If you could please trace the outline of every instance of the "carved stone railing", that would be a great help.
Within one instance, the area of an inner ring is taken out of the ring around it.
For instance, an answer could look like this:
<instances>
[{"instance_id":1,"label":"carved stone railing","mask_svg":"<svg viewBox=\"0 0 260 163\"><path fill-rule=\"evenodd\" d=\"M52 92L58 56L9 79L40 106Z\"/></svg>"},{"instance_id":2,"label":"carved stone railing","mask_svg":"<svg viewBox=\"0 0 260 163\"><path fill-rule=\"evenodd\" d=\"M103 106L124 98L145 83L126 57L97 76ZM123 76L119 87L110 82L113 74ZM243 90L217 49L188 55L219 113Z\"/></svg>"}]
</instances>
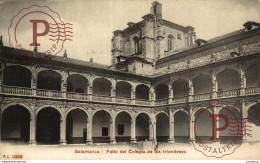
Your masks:
<instances>
[{"instance_id":1,"label":"carved stone railing","mask_svg":"<svg viewBox=\"0 0 260 163\"><path fill-rule=\"evenodd\" d=\"M33 91L32 90L34 89L22 87L10 86L2 86L2 93L8 94L21 95L25 95L29 96L33 95Z\"/></svg>"},{"instance_id":2,"label":"carved stone railing","mask_svg":"<svg viewBox=\"0 0 260 163\"><path fill-rule=\"evenodd\" d=\"M36 94L37 96L44 97L58 98L62 98L62 92L61 91L49 90L45 90L37 89Z\"/></svg>"},{"instance_id":3,"label":"carved stone railing","mask_svg":"<svg viewBox=\"0 0 260 163\"><path fill-rule=\"evenodd\" d=\"M183 96L181 97L174 97L172 98L172 102L173 104L180 103L186 103L188 100L188 96Z\"/></svg>"},{"instance_id":4,"label":"carved stone railing","mask_svg":"<svg viewBox=\"0 0 260 163\"><path fill-rule=\"evenodd\" d=\"M246 96L247 95L260 94L260 86L256 86L254 87L249 87L245 89Z\"/></svg>"},{"instance_id":5,"label":"carved stone railing","mask_svg":"<svg viewBox=\"0 0 260 163\"><path fill-rule=\"evenodd\" d=\"M220 98L231 97L235 97L240 95L240 93L239 89L234 89L232 90L228 90L218 91L217 93L217 97Z\"/></svg>"},{"instance_id":6,"label":"carved stone railing","mask_svg":"<svg viewBox=\"0 0 260 163\"><path fill-rule=\"evenodd\" d=\"M204 94L199 94L193 95L193 101L207 100L210 100L211 98L211 93L202 93Z\"/></svg>"},{"instance_id":7,"label":"carved stone railing","mask_svg":"<svg viewBox=\"0 0 260 163\"><path fill-rule=\"evenodd\" d=\"M44 97L53 98L61 98L79 100L86 100L84 101L90 100L88 95L87 94L71 92L65 92L50 90L45 90L28 88L2 85L0 88L1 94L13 95L30 96ZM148 100L140 99L135 99L135 102L131 100L133 99L121 97L115 97L113 101L111 96L93 95L92 101L107 102L114 102L123 104L148 105L146 106L155 105L164 105L169 104L167 99L162 99L154 101L154 104ZM231 90L217 91L217 98L221 98L236 97L240 96L240 90L241 89L235 89ZM242 96L247 95L253 95L260 94L260 86L254 86L256 87L251 87L245 88L245 93L241 94ZM203 94L193 95L191 101L188 102L196 101L209 100L211 99L211 93L205 93ZM182 97L176 97L172 98L172 104L187 103L188 101L188 96L184 96ZM64 92L66 96L63 96Z\"/></svg>"},{"instance_id":8,"label":"carved stone railing","mask_svg":"<svg viewBox=\"0 0 260 163\"><path fill-rule=\"evenodd\" d=\"M151 105L151 102L149 100L141 99L135 99L135 104L140 105Z\"/></svg>"},{"instance_id":9,"label":"carved stone railing","mask_svg":"<svg viewBox=\"0 0 260 163\"><path fill-rule=\"evenodd\" d=\"M67 98L69 99L84 100L88 100L88 95L84 93L79 93L71 92L67 92Z\"/></svg>"},{"instance_id":10,"label":"carved stone railing","mask_svg":"<svg viewBox=\"0 0 260 163\"><path fill-rule=\"evenodd\" d=\"M112 97L110 96L96 95L93 94L93 99L94 101L98 101L103 102L104 101L108 102L112 102Z\"/></svg>"},{"instance_id":11,"label":"carved stone railing","mask_svg":"<svg viewBox=\"0 0 260 163\"><path fill-rule=\"evenodd\" d=\"M166 99L160 99L155 101L155 105L164 105L168 104L168 98Z\"/></svg>"},{"instance_id":12,"label":"carved stone railing","mask_svg":"<svg viewBox=\"0 0 260 163\"><path fill-rule=\"evenodd\" d=\"M131 104L132 100L131 98L120 97L116 97L116 102L118 103Z\"/></svg>"}]
</instances>

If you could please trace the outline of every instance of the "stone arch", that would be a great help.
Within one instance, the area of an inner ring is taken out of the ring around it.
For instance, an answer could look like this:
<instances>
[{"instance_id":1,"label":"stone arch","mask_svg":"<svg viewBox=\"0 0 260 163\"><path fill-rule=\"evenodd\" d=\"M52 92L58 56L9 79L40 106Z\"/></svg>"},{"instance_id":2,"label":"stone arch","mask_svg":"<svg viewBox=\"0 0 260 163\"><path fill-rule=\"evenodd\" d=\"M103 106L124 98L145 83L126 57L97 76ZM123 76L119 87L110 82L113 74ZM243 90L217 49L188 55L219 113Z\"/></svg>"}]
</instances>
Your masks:
<instances>
[{"instance_id":1,"label":"stone arch","mask_svg":"<svg viewBox=\"0 0 260 163\"><path fill-rule=\"evenodd\" d=\"M125 110L120 110L122 111L117 112L115 116L115 131L116 141L119 142L128 142L130 141L131 133L131 123L133 120L133 118L130 112Z\"/></svg>"},{"instance_id":2,"label":"stone arch","mask_svg":"<svg viewBox=\"0 0 260 163\"><path fill-rule=\"evenodd\" d=\"M150 115L146 112L145 111L141 111L137 113L135 118L137 119L135 119L136 125L135 129L136 131L136 137L137 141L141 141L148 140L150 135L150 126L151 120L152 120Z\"/></svg>"},{"instance_id":3,"label":"stone arch","mask_svg":"<svg viewBox=\"0 0 260 163\"><path fill-rule=\"evenodd\" d=\"M212 78L207 74L200 74L196 76L192 79L192 81L194 89L194 94L197 94L208 93L212 92Z\"/></svg>"},{"instance_id":4,"label":"stone arch","mask_svg":"<svg viewBox=\"0 0 260 163\"><path fill-rule=\"evenodd\" d=\"M63 76L62 72L58 70L53 69L43 68L42 67L38 69L37 72L37 76L40 72L45 71L52 71L57 73L61 76Z\"/></svg>"},{"instance_id":5,"label":"stone arch","mask_svg":"<svg viewBox=\"0 0 260 163\"><path fill-rule=\"evenodd\" d=\"M28 66L19 64L7 63L5 67L3 68L14 66L19 66L27 69L33 74L34 71L33 71L31 66Z\"/></svg>"},{"instance_id":6,"label":"stone arch","mask_svg":"<svg viewBox=\"0 0 260 163\"><path fill-rule=\"evenodd\" d=\"M98 95L111 96L111 91L112 83L109 79L102 77L95 77L97 78L93 79L93 93L94 95Z\"/></svg>"},{"instance_id":7,"label":"stone arch","mask_svg":"<svg viewBox=\"0 0 260 163\"><path fill-rule=\"evenodd\" d=\"M60 134L61 126L61 120L64 121L65 121L64 116L60 110L55 106L50 105L46 105L41 107L36 111L36 141L41 144L58 144L60 140L61 136Z\"/></svg>"},{"instance_id":8,"label":"stone arch","mask_svg":"<svg viewBox=\"0 0 260 163\"><path fill-rule=\"evenodd\" d=\"M155 89L155 91L156 97L155 95L156 100L164 99L168 99L169 97L169 89L168 85L164 84L158 84Z\"/></svg>"},{"instance_id":9,"label":"stone arch","mask_svg":"<svg viewBox=\"0 0 260 163\"><path fill-rule=\"evenodd\" d=\"M256 64L252 64L248 66L247 67L245 70L246 83L246 87L248 87L259 86L260 84L259 68L259 65L255 63Z\"/></svg>"},{"instance_id":10,"label":"stone arch","mask_svg":"<svg viewBox=\"0 0 260 163\"><path fill-rule=\"evenodd\" d=\"M87 117L89 117L89 113L82 107L71 107L70 109L66 111L64 119L65 118L67 118L68 114L72 111L78 109L84 111L86 113Z\"/></svg>"},{"instance_id":11,"label":"stone arch","mask_svg":"<svg viewBox=\"0 0 260 163\"><path fill-rule=\"evenodd\" d=\"M31 84L32 76L33 75L32 71L25 66L19 65L9 65L11 66L6 66L3 71L3 84L8 86L12 86L23 87L31 88Z\"/></svg>"},{"instance_id":12,"label":"stone arch","mask_svg":"<svg viewBox=\"0 0 260 163\"><path fill-rule=\"evenodd\" d=\"M158 114L162 113L169 117L169 114L167 112L163 111L160 111L156 113L155 116L156 118Z\"/></svg>"},{"instance_id":13,"label":"stone arch","mask_svg":"<svg viewBox=\"0 0 260 163\"><path fill-rule=\"evenodd\" d=\"M187 80L183 79L179 78L181 79L177 79L172 82L173 96L174 97L180 97L187 96L189 92L189 85Z\"/></svg>"},{"instance_id":14,"label":"stone arch","mask_svg":"<svg viewBox=\"0 0 260 163\"><path fill-rule=\"evenodd\" d=\"M3 107L3 110L0 110L1 114L0 113L1 124L0 122L1 127L0 128L2 132L1 131L0 139L1 139L8 142L17 144L18 143L28 143L30 139L30 121L32 117L32 114L30 108L25 105L10 103L12 104L8 104Z\"/></svg>"},{"instance_id":15,"label":"stone arch","mask_svg":"<svg viewBox=\"0 0 260 163\"><path fill-rule=\"evenodd\" d=\"M234 69L228 68L230 69L225 69L222 71L218 73L217 74L216 76L218 85L218 89L219 91L223 90L236 89L240 87L240 76L236 69Z\"/></svg>"},{"instance_id":16,"label":"stone arch","mask_svg":"<svg viewBox=\"0 0 260 163\"><path fill-rule=\"evenodd\" d=\"M50 70L46 69L46 70L39 71L37 75L37 88L40 89L52 90L61 91L62 74L54 70Z\"/></svg>"},{"instance_id":17,"label":"stone arch","mask_svg":"<svg viewBox=\"0 0 260 163\"><path fill-rule=\"evenodd\" d=\"M65 115L66 123L66 140L68 144L81 144L86 142L87 134L87 122L89 118L88 112L83 108L81 107L72 107L67 111Z\"/></svg>"},{"instance_id":18,"label":"stone arch","mask_svg":"<svg viewBox=\"0 0 260 163\"><path fill-rule=\"evenodd\" d=\"M74 74L70 74L67 78L67 91L70 92L84 93L86 94L87 92L87 88L88 90L87 86L89 82L88 78L87 78L84 76L80 74L76 74L76 73Z\"/></svg>"},{"instance_id":19,"label":"stone arch","mask_svg":"<svg viewBox=\"0 0 260 163\"><path fill-rule=\"evenodd\" d=\"M229 65L227 66L218 68L215 72L216 76L220 73L226 70L232 70L236 71L240 76L240 70L233 65Z\"/></svg>"},{"instance_id":20,"label":"stone arch","mask_svg":"<svg viewBox=\"0 0 260 163\"><path fill-rule=\"evenodd\" d=\"M93 113L92 111L92 118L93 118L95 114L99 111L103 111L107 112L110 116L112 118L113 117L111 112L107 109L103 108L98 108L100 109L96 109Z\"/></svg>"},{"instance_id":21,"label":"stone arch","mask_svg":"<svg viewBox=\"0 0 260 163\"><path fill-rule=\"evenodd\" d=\"M138 115L143 113L147 115L151 121L152 119L152 118L148 112L144 111L141 111L137 113L135 117L136 119Z\"/></svg>"},{"instance_id":22,"label":"stone arch","mask_svg":"<svg viewBox=\"0 0 260 163\"><path fill-rule=\"evenodd\" d=\"M125 110L122 110L118 111L115 115L115 119L120 113L125 112L129 114L132 120L134 119L134 117L130 111Z\"/></svg>"},{"instance_id":23,"label":"stone arch","mask_svg":"<svg viewBox=\"0 0 260 163\"><path fill-rule=\"evenodd\" d=\"M210 143L209 139L212 135L212 120L209 115L212 114L212 111L208 109L203 108L199 108L201 109L196 110L193 115L194 117L195 122L194 125L195 135L193 136L200 138L203 142Z\"/></svg>"},{"instance_id":24,"label":"stone arch","mask_svg":"<svg viewBox=\"0 0 260 163\"><path fill-rule=\"evenodd\" d=\"M22 103L10 103L4 106L3 107L1 110L2 113L9 107L17 105L19 105L25 108L29 111L29 112L32 117L32 112L31 108L27 105Z\"/></svg>"},{"instance_id":25,"label":"stone arch","mask_svg":"<svg viewBox=\"0 0 260 163\"><path fill-rule=\"evenodd\" d=\"M169 136L169 117L167 113L163 111L159 111L161 112L156 113L155 117L156 123L156 138L158 142L168 142Z\"/></svg>"},{"instance_id":26,"label":"stone arch","mask_svg":"<svg viewBox=\"0 0 260 163\"><path fill-rule=\"evenodd\" d=\"M136 85L135 89L136 99L150 100L149 99L149 93L150 89L149 86L148 86L145 84L139 84L137 85Z\"/></svg>"},{"instance_id":27,"label":"stone arch","mask_svg":"<svg viewBox=\"0 0 260 163\"><path fill-rule=\"evenodd\" d=\"M173 116L175 116L176 113L180 111L184 112L185 113L189 116L188 110L187 112L185 109L178 109L173 112Z\"/></svg>"},{"instance_id":28,"label":"stone arch","mask_svg":"<svg viewBox=\"0 0 260 163\"><path fill-rule=\"evenodd\" d=\"M131 91L133 87L132 86L129 82L125 81L118 81L116 84L116 96L120 97L131 98Z\"/></svg>"},{"instance_id":29,"label":"stone arch","mask_svg":"<svg viewBox=\"0 0 260 163\"><path fill-rule=\"evenodd\" d=\"M59 112L62 119L65 117L65 114L59 109L60 108L54 105L46 105L39 107L36 111L36 118L38 114L42 109L47 108L53 108L57 110Z\"/></svg>"},{"instance_id":30,"label":"stone arch","mask_svg":"<svg viewBox=\"0 0 260 163\"><path fill-rule=\"evenodd\" d=\"M187 143L189 140L189 136L188 127L188 123L190 119L189 117L190 117L188 113L185 109L178 109L173 113L174 121L174 136L175 142L180 143Z\"/></svg>"},{"instance_id":31,"label":"stone arch","mask_svg":"<svg viewBox=\"0 0 260 163\"><path fill-rule=\"evenodd\" d=\"M111 125L111 121L113 117L113 116L110 111L109 111L106 109L96 109L92 114L92 134L93 142L96 143L108 143L110 138L111 138L112 134Z\"/></svg>"}]
</instances>

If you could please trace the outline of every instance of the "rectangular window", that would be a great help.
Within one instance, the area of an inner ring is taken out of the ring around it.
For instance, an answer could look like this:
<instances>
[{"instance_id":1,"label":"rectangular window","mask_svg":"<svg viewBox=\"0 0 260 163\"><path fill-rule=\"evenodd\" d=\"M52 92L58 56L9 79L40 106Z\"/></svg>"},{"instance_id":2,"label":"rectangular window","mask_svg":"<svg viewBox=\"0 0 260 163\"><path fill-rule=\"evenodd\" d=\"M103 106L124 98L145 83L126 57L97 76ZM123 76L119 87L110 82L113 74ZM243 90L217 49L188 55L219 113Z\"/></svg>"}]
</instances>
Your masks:
<instances>
[{"instance_id":1,"label":"rectangular window","mask_svg":"<svg viewBox=\"0 0 260 163\"><path fill-rule=\"evenodd\" d=\"M108 136L108 127L102 127L102 136Z\"/></svg>"},{"instance_id":2,"label":"rectangular window","mask_svg":"<svg viewBox=\"0 0 260 163\"><path fill-rule=\"evenodd\" d=\"M123 135L124 133L124 124L118 124L117 130L118 134L119 135Z\"/></svg>"}]
</instances>

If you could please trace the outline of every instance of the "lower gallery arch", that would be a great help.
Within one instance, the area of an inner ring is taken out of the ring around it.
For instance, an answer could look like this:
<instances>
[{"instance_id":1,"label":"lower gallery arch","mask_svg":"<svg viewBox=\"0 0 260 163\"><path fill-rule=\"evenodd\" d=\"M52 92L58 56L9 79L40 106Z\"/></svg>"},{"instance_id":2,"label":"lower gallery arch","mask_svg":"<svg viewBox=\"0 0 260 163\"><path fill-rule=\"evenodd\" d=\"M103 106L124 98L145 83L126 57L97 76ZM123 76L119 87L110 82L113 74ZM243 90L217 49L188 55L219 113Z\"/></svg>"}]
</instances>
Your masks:
<instances>
[{"instance_id":1,"label":"lower gallery arch","mask_svg":"<svg viewBox=\"0 0 260 163\"><path fill-rule=\"evenodd\" d=\"M212 113L207 109L200 109L195 112L195 139L200 139L205 143L211 143L211 141L209 141L209 139L212 135L212 121L209 115Z\"/></svg>"},{"instance_id":2,"label":"lower gallery arch","mask_svg":"<svg viewBox=\"0 0 260 163\"><path fill-rule=\"evenodd\" d=\"M67 116L66 119L66 140L68 144L78 144L85 143L87 134L87 115L83 110L77 109L73 109L75 110L70 111Z\"/></svg>"},{"instance_id":3,"label":"lower gallery arch","mask_svg":"<svg viewBox=\"0 0 260 163\"><path fill-rule=\"evenodd\" d=\"M101 110L95 113L93 117L92 128L92 132L93 142L96 143L109 143L110 133L110 124L111 118L110 114L107 111Z\"/></svg>"},{"instance_id":4,"label":"lower gallery arch","mask_svg":"<svg viewBox=\"0 0 260 163\"><path fill-rule=\"evenodd\" d=\"M250 132L247 130L248 135L247 136L247 140L250 142L257 142L255 141L259 142L260 140L260 104L256 104L252 106L251 106L248 111L248 121L252 123L247 123L247 124L252 127L247 129L249 129L253 131L251 132ZM253 135L250 135L251 134Z\"/></svg>"},{"instance_id":5,"label":"lower gallery arch","mask_svg":"<svg viewBox=\"0 0 260 163\"><path fill-rule=\"evenodd\" d=\"M27 109L22 106L18 105L14 105L5 109L3 113L2 114L1 140L4 142L19 144L29 143L30 131L30 113Z\"/></svg>"},{"instance_id":6,"label":"lower gallery arch","mask_svg":"<svg viewBox=\"0 0 260 163\"><path fill-rule=\"evenodd\" d=\"M239 111L232 107L226 106L226 107L221 109L219 112L219 114L223 114L224 115L228 118L229 122L228 128L224 130L220 131L219 130L220 143L226 144L230 143L231 140L237 138L235 137L239 138L235 140L241 140L241 136L242 132L241 131L241 126L240 128L242 121L241 123L241 118L242 118ZM225 121L223 118L219 118L219 128L223 127L224 126L226 122Z\"/></svg>"},{"instance_id":7,"label":"lower gallery arch","mask_svg":"<svg viewBox=\"0 0 260 163\"><path fill-rule=\"evenodd\" d=\"M132 119L128 112L122 111L124 112L121 112L117 115L115 123L116 127L115 126L116 130L115 129L116 140L118 142L128 142L130 141L131 133L131 121Z\"/></svg>"},{"instance_id":8,"label":"lower gallery arch","mask_svg":"<svg viewBox=\"0 0 260 163\"><path fill-rule=\"evenodd\" d=\"M145 113L140 113L136 118L136 137L137 141L141 141L148 140L149 138L149 124L150 120L149 116Z\"/></svg>"},{"instance_id":9,"label":"lower gallery arch","mask_svg":"<svg viewBox=\"0 0 260 163\"><path fill-rule=\"evenodd\" d=\"M158 142L167 142L169 137L169 117L164 113L159 113L156 117L156 138Z\"/></svg>"},{"instance_id":10,"label":"lower gallery arch","mask_svg":"<svg viewBox=\"0 0 260 163\"><path fill-rule=\"evenodd\" d=\"M176 143L188 143L189 141L188 130L187 126L189 122L189 117L186 112L180 110L178 111L174 114L174 138Z\"/></svg>"},{"instance_id":11,"label":"lower gallery arch","mask_svg":"<svg viewBox=\"0 0 260 163\"><path fill-rule=\"evenodd\" d=\"M60 122L61 116L58 110L55 109L51 107L48 107L41 109L37 115L36 128L36 140L38 144L57 144L59 143L60 135Z\"/></svg>"}]
</instances>

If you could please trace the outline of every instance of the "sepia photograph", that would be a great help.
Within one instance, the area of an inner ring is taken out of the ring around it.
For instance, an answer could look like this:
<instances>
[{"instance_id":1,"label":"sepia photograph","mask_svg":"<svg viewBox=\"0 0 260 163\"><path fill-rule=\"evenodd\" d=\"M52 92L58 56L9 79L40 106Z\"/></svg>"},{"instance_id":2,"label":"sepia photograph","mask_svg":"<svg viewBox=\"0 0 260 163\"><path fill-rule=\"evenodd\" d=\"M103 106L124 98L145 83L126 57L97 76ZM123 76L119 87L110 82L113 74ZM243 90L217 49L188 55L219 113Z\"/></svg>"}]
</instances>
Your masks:
<instances>
[{"instance_id":1,"label":"sepia photograph","mask_svg":"<svg viewBox=\"0 0 260 163\"><path fill-rule=\"evenodd\" d=\"M157 160L247 160L260 160L260 0L105 0L0 0L0 159L3 163L7 160Z\"/></svg>"}]
</instances>

